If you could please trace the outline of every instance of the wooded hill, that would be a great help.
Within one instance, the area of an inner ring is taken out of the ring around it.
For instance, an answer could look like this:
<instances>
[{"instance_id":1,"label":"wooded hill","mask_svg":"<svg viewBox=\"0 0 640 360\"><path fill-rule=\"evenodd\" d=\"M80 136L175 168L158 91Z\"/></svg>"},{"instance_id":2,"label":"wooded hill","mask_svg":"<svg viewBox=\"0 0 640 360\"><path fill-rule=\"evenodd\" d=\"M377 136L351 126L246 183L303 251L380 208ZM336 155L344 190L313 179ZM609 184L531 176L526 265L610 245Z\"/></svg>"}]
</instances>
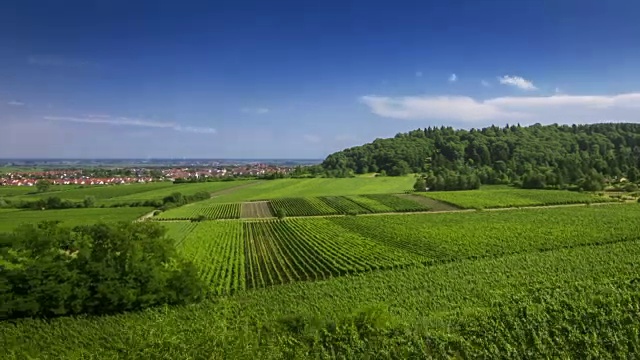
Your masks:
<instances>
[{"instance_id":1,"label":"wooded hill","mask_svg":"<svg viewBox=\"0 0 640 360\"><path fill-rule=\"evenodd\" d=\"M499 127L493 126L481 129L457 130L451 127L431 127L398 134L393 138L377 139L371 143L351 148L329 155L321 165L333 176L344 176L350 172L361 173L378 172L393 176L406 174L412 172L429 174L446 178L452 174L467 174L485 184L523 183L529 187L562 186L566 184L578 184L586 179L597 177L616 178L627 177L631 182L640 179L640 124L620 123L607 123L588 125L551 125L545 126L538 124L526 127L518 125Z\"/></svg>"}]
</instances>

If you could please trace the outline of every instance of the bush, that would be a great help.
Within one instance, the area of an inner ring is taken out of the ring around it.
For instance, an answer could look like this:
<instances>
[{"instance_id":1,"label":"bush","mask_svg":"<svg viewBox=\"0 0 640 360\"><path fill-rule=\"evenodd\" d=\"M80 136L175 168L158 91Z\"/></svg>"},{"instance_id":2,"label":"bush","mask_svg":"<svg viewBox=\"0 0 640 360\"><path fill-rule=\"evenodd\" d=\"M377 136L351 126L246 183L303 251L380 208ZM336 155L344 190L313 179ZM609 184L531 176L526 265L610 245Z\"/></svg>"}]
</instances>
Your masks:
<instances>
[{"instance_id":1,"label":"bush","mask_svg":"<svg viewBox=\"0 0 640 360\"><path fill-rule=\"evenodd\" d=\"M162 304L185 304L202 298L204 287L193 264L179 258L171 241L164 236L166 231L161 225L147 222L110 224L99 224L74 228L60 227L57 222L46 222L36 225L23 225L10 234L0 234L0 264L3 274L0 290L0 319L27 317L48 317L75 314L101 314L135 310Z\"/></svg>"}]
</instances>

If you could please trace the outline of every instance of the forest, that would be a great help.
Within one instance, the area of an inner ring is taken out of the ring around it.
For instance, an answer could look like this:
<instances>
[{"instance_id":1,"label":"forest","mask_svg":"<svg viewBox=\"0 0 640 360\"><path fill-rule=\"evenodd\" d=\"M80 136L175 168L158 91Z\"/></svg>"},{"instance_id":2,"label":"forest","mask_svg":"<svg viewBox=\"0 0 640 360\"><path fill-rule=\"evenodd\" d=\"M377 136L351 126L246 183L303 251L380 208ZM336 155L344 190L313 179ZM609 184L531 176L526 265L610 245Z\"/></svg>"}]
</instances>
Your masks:
<instances>
[{"instance_id":1,"label":"forest","mask_svg":"<svg viewBox=\"0 0 640 360\"><path fill-rule=\"evenodd\" d=\"M430 127L397 134L394 138L379 139L367 144L350 148L329 155L322 164L329 174L340 177L350 174L377 173L392 176L398 176L410 173L423 173L432 181L426 185L451 183L450 178L461 175L466 176L461 182L463 188L473 188L479 182L483 184L514 184L527 188L564 187L575 184L587 190L598 190L604 178L617 179L625 177L631 182L637 181L640 176L640 124L618 123L587 125L543 125L537 124L529 126L509 125L502 127L493 126L480 129L455 129L451 127Z\"/></svg>"}]
</instances>

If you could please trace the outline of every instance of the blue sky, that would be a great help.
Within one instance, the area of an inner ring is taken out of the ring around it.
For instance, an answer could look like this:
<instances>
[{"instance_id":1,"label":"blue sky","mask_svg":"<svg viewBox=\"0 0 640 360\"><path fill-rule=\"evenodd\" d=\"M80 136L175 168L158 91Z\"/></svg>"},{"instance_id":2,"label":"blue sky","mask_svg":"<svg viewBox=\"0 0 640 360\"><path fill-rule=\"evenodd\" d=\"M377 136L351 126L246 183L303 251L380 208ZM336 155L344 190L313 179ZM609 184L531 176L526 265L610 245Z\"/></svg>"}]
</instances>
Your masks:
<instances>
[{"instance_id":1,"label":"blue sky","mask_svg":"<svg viewBox=\"0 0 640 360\"><path fill-rule=\"evenodd\" d=\"M605 121L640 122L640 26L638 1L547 0L453 1L120 1L55 1L5 0L0 15L0 157L118 157L321 158L334 151L420 127L447 125L464 128L511 123L587 123Z\"/></svg>"}]
</instances>

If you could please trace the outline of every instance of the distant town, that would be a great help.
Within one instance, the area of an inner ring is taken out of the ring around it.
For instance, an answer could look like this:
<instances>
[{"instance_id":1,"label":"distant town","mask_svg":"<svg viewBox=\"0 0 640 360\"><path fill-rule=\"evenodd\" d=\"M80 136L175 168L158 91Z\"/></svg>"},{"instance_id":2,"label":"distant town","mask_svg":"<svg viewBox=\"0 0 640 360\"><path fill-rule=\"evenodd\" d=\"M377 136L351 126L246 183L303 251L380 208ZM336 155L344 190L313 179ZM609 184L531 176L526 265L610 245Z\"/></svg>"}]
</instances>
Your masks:
<instances>
[{"instance_id":1,"label":"distant town","mask_svg":"<svg viewBox=\"0 0 640 360\"><path fill-rule=\"evenodd\" d=\"M316 164L320 161L288 160L271 160L267 163L256 163L240 162L233 164L222 161L184 160L180 161L170 160L155 161L142 166L131 160L113 160L93 161L89 162L80 160L27 160L4 162L0 168L0 186L35 186L38 181L46 180L55 185L102 185L140 183L163 181L211 181L238 178L255 178L273 176L285 177L304 166ZM119 167L113 165L121 165L128 161L128 166ZM176 165L175 162L184 162Z\"/></svg>"}]
</instances>

